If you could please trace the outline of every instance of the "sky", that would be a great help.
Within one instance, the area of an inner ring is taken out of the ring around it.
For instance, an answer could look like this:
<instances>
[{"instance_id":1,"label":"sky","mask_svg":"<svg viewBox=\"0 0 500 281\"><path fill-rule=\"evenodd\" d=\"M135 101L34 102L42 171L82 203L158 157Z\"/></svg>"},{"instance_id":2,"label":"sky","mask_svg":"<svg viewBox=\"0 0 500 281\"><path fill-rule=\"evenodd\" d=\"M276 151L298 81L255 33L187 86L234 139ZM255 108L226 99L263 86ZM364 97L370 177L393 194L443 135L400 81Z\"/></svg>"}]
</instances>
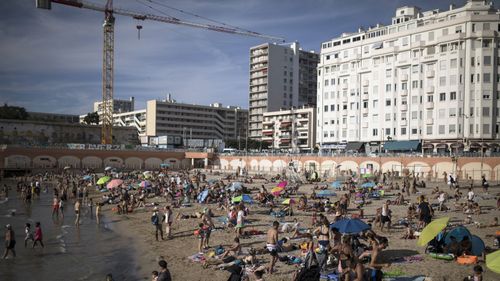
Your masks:
<instances>
[{"instance_id":1,"label":"sky","mask_svg":"<svg viewBox=\"0 0 500 281\"><path fill-rule=\"evenodd\" d=\"M77 114L84 114L91 111L93 102L102 99L102 62L103 34L102 30L103 14L95 11L52 4L52 10L37 9L33 0L0 0L0 104L23 106L29 111ZM216 102L248 108L249 72L249 48L272 40L243 36L150 21L140 22L131 18L116 15L115 29L114 98L127 99L132 96L136 98L136 109L144 109L147 100L163 99L170 93L176 101L206 105ZM131 10L146 14L167 15L188 21L209 24L214 22L168 9L166 5L234 26L261 33L285 38L286 42L298 41L303 49L319 52L321 43L338 36L344 32L354 32L360 27L372 26L378 23L389 24L396 8L407 5L419 7L423 10L440 9L446 10L452 2L461 7L466 0L392 0L176 0L114 0L114 7ZM88 2L103 5L106 0L89 0ZM138 39L137 24L143 27Z\"/></svg>"}]
</instances>

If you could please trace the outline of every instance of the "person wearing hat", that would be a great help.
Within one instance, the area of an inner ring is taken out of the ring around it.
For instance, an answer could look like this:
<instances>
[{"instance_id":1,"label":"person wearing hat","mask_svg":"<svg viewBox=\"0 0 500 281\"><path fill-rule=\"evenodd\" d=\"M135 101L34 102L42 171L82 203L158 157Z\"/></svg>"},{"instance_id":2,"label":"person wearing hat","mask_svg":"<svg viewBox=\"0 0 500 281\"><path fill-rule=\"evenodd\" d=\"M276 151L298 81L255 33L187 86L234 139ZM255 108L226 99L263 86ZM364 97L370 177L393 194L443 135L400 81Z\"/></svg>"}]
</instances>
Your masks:
<instances>
[{"instance_id":1,"label":"person wearing hat","mask_svg":"<svg viewBox=\"0 0 500 281\"><path fill-rule=\"evenodd\" d=\"M3 259L7 258L9 251L13 253L12 254L14 258L16 257L15 246L16 245L15 234L10 224L7 224L6 226L5 239L5 251L3 257Z\"/></svg>"},{"instance_id":2,"label":"person wearing hat","mask_svg":"<svg viewBox=\"0 0 500 281\"><path fill-rule=\"evenodd\" d=\"M160 260L158 263L160 267L160 271L157 278L157 281L170 281L172 280L171 275L168 269L167 268L167 262L164 260Z\"/></svg>"}]
</instances>

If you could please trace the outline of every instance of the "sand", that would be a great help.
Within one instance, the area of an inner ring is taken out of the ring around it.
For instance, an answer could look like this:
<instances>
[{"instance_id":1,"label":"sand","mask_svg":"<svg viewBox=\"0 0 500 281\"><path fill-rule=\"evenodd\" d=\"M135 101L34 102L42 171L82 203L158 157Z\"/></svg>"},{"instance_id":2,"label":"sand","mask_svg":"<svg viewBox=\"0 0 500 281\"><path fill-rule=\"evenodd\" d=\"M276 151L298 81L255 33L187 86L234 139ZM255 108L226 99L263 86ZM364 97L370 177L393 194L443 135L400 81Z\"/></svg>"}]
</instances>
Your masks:
<instances>
[{"instance_id":1,"label":"sand","mask_svg":"<svg viewBox=\"0 0 500 281\"><path fill-rule=\"evenodd\" d=\"M163 256L168 262L168 266L172 274L173 280L227 280L229 272L202 268L201 264L190 261L187 257L196 253L198 240L194 237L193 232L199 220L194 219L175 221L173 228L174 239L156 242L154 235L154 228L150 223L151 208L139 209L132 214L126 215L117 215L111 211L110 206L106 206L103 213L111 219L121 234L133 238L134 244L130 245L135 249L136 255L137 271L142 280L150 280L151 270L158 270L157 261L159 256ZM453 261L436 260L426 256L422 262L393 264L387 271L402 270L406 276L426 275L435 280L461 280L466 276L471 275L473 266L460 265ZM405 240L401 239L403 228L393 229L389 232L380 233L379 229L375 226L374 231L389 238L389 248L383 252L383 256L387 261L392 258L424 253L424 248L416 245L417 240ZM258 213L267 210L254 204L250 208L252 213L248 218L253 222L246 228L266 231L275 219L270 216ZM500 217L500 211L496 210L496 198L481 200L480 204L484 210L480 216L473 215L473 220L482 223L489 223L493 217ZM276 268L278 272L273 275L265 275L265 280L291 280L292 274L297 268L278 261ZM234 236L234 231L213 231L210 242L211 246L221 245L226 246L230 245ZM493 233L500 228L477 228L472 225L468 227L472 234L479 236L485 242L486 246L493 247L494 238L485 236ZM254 237L241 240L243 248L253 247L258 249L265 246L265 237ZM450 217L450 222L462 222L466 216L461 212L452 211L443 212L435 211L435 218L446 216ZM311 214L295 210L295 216L286 218L287 222L296 217L303 226L311 227ZM392 219L393 223L406 216L407 206L391 206L393 213ZM208 205L193 204L195 206L187 208L173 209L174 215L180 212L185 213L191 213L201 210ZM376 208L382 205L383 200L378 200L365 207L365 216L373 216ZM483 260L479 263L485 269L484 280L500 280L500 275L487 270ZM434 186L439 185L441 189L448 190L444 183L427 183L427 188L418 190L428 196ZM305 184L300 187L299 194L311 192L313 185ZM167 205L164 199L154 198L146 202L159 202L161 207ZM214 204L209 205L216 216L226 215L221 211L217 211ZM489 194L498 195L500 187L490 187ZM258 255L260 261L268 262L269 255ZM247 187L259 187L264 182L258 181ZM481 195L482 189L477 186L474 193ZM268 189L274 187L275 183L265 184ZM417 195L413 195L409 199L415 203ZM336 199L345 192L339 191ZM297 251L286 254L299 255ZM394 200L395 196L387 196L388 199ZM437 203L437 199L432 199L430 203ZM462 189L463 194L468 190Z\"/></svg>"}]
</instances>

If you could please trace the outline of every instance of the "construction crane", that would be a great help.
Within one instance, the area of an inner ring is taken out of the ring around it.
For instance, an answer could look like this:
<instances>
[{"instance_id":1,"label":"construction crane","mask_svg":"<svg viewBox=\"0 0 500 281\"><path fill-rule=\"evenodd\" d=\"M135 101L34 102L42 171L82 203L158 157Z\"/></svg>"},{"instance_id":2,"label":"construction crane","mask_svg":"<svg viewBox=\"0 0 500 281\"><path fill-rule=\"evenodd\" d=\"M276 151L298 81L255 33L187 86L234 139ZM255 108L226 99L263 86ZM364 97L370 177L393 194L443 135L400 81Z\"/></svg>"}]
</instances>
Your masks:
<instances>
[{"instance_id":1,"label":"construction crane","mask_svg":"<svg viewBox=\"0 0 500 281\"><path fill-rule=\"evenodd\" d=\"M145 14L128 10L113 7L113 0L108 0L105 6L100 5L79 0L36 0L36 4L37 8L46 9L51 9L51 3L55 3L78 8L88 9L100 12L104 12L105 16L103 26L104 37L103 48L102 94L101 115L102 124L101 141L102 144L112 144L113 108L113 91L114 87L113 83L114 63L114 25L115 21L114 14L131 17L137 20L148 20L214 31L239 35L264 38L284 42L283 38L241 29L219 25L204 24L186 21L169 16L160 16L152 14Z\"/></svg>"}]
</instances>

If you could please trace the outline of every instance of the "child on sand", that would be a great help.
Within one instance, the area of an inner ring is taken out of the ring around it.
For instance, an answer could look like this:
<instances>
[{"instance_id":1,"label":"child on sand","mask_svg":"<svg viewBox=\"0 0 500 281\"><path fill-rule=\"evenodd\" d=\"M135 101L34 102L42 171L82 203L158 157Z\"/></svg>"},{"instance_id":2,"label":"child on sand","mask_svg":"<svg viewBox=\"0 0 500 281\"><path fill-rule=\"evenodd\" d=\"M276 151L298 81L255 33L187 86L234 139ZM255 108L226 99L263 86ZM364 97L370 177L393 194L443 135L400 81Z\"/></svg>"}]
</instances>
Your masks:
<instances>
[{"instance_id":1,"label":"child on sand","mask_svg":"<svg viewBox=\"0 0 500 281\"><path fill-rule=\"evenodd\" d=\"M40 246L41 244L42 248L44 248L43 239L42 231L41 229L40 222L36 222L35 227L35 231L34 240L32 248L36 248L35 247L37 244L37 242L40 242Z\"/></svg>"}]
</instances>

